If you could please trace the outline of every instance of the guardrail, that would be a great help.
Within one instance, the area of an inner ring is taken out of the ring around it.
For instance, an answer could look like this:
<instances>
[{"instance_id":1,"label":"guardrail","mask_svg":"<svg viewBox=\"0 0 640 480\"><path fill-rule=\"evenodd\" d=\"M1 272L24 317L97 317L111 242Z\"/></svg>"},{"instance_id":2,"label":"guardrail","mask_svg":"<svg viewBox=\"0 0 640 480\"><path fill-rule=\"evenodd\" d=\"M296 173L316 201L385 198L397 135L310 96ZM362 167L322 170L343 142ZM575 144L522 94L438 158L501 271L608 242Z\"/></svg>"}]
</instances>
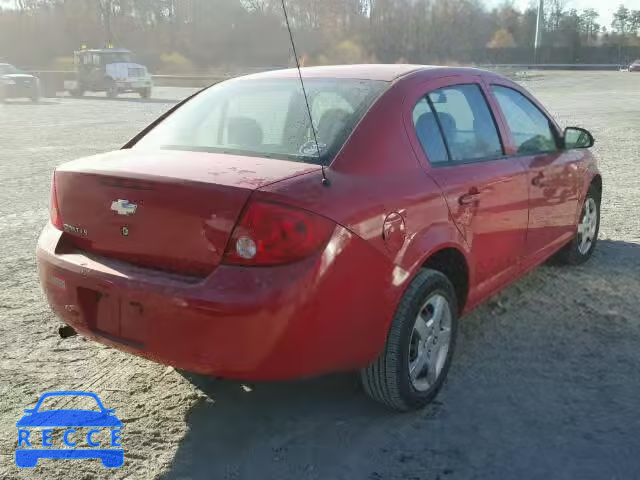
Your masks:
<instances>
[{"instance_id":1,"label":"guardrail","mask_svg":"<svg viewBox=\"0 0 640 480\"><path fill-rule=\"evenodd\" d=\"M495 70L505 69L512 70L619 70L627 67L626 65L612 64L485 64L478 67ZM155 86L161 86L203 88L233 77L232 76L208 75L152 75ZM59 92L64 91L64 81L75 79L75 71L45 70L33 70L30 72L40 78L44 96L53 97Z\"/></svg>"},{"instance_id":2,"label":"guardrail","mask_svg":"<svg viewBox=\"0 0 640 480\"><path fill-rule=\"evenodd\" d=\"M161 86L166 86L189 87L200 88L212 85L233 77L230 76L217 76L195 75L152 75L154 85Z\"/></svg>"},{"instance_id":3,"label":"guardrail","mask_svg":"<svg viewBox=\"0 0 640 480\"><path fill-rule=\"evenodd\" d=\"M600 70L619 70L627 67L627 65L613 64L486 64L484 65L480 65L481 68L494 69L510 69L533 70L591 70L595 71Z\"/></svg>"}]
</instances>

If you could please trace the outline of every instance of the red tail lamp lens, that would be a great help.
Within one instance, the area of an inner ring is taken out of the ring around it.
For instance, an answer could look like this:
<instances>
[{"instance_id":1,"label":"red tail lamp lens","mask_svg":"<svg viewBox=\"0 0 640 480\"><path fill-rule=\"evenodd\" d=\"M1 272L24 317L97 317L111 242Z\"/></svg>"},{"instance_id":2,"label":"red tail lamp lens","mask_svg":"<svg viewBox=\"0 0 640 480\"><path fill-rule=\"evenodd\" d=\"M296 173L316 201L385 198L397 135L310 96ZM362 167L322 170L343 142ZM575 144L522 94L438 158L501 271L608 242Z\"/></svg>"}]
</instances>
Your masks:
<instances>
[{"instance_id":1,"label":"red tail lamp lens","mask_svg":"<svg viewBox=\"0 0 640 480\"><path fill-rule=\"evenodd\" d=\"M50 220L53 226L60 230L63 230L63 223L61 218L58 204L56 187L55 172L52 177L50 196Z\"/></svg>"},{"instance_id":2,"label":"red tail lamp lens","mask_svg":"<svg viewBox=\"0 0 640 480\"><path fill-rule=\"evenodd\" d=\"M233 231L225 253L225 263L232 264L258 266L273 265L290 263L307 257L325 246L334 230L335 224L327 219L307 211L272 203L262 202L252 202L245 211L240 221Z\"/></svg>"}]
</instances>

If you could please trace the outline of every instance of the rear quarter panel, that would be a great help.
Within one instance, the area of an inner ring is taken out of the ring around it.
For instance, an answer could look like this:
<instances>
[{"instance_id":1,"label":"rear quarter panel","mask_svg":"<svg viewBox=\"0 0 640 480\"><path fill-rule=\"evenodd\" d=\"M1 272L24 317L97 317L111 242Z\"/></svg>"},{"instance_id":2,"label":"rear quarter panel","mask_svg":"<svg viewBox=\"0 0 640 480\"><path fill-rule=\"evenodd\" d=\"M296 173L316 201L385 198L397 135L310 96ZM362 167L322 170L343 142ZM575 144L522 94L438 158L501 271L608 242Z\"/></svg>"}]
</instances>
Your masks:
<instances>
[{"instance_id":1,"label":"rear quarter panel","mask_svg":"<svg viewBox=\"0 0 640 480\"><path fill-rule=\"evenodd\" d=\"M403 82L393 85L373 106L354 131L326 173L330 183L329 187L322 185L320 172L316 172L290 179L260 188L254 197L279 201L315 212L333 220L366 241L362 247L373 249L386 260L388 281L385 292L371 292L373 299L368 299L374 307L370 313L373 321L386 331L393 317L388 311L383 318L378 315L377 300L393 305L393 311L406 287L430 254L444 247L452 246L467 254L466 246L449 217L448 209L440 191L417 160L403 124L402 103L404 96ZM402 218L401 241L388 241L385 237L385 219L392 214L398 214ZM361 265L359 279L368 283L368 265Z\"/></svg>"}]
</instances>

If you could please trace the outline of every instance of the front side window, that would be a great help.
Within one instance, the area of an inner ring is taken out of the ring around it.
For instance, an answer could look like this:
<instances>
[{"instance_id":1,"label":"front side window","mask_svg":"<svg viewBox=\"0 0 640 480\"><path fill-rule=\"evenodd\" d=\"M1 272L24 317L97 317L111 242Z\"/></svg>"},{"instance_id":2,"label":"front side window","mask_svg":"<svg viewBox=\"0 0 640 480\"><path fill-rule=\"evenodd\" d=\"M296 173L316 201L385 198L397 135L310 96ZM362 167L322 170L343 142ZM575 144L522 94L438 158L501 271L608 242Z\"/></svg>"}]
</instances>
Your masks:
<instances>
[{"instance_id":1,"label":"front side window","mask_svg":"<svg viewBox=\"0 0 640 480\"><path fill-rule=\"evenodd\" d=\"M442 88L433 92L428 95L429 100L434 109L448 149L451 161L468 161L495 158L503 155L503 150L497 128L489 107L478 85L468 84Z\"/></svg>"},{"instance_id":2,"label":"front side window","mask_svg":"<svg viewBox=\"0 0 640 480\"><path fill-rule=\"evenodd\" d=\"M493 85L492 90L499 104L515 142L518 154L523 154L527 155L553 152L557 150L557 144L550 121L532 102L519 92L507 87Z\"/></svg>"},{"instance_id":3,"label":"front side window","mask_svg":"<svg viewBox=\"0 0 640 480\"><path fill-rule=\"evenodd\" d=\"M355 126L373 102L387 86L388 82L350 79L305 79L305 86L309 100L314 131L311 127L305 100L299 79L284 78L280 79L237 79L217 84L193 98L154 128L137 143L134 148L153 148L204 151L277 158L319 164L327 164L342 146ZM315 144L314 129L318 140L319 154Z\"/></svg>"}]
</instances>

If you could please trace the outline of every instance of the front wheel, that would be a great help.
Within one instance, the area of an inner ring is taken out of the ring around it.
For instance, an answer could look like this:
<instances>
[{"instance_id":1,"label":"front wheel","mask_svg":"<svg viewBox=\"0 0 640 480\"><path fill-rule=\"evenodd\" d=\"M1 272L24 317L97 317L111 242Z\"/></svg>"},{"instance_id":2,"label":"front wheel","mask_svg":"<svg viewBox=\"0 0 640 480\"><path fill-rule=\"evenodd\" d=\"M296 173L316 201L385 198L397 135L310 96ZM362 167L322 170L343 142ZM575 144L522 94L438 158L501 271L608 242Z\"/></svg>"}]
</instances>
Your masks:
<instances>
[{"instance_id":1,"label":"front wheel","mask_svg":"<svg viewBox=\"0 0 640 480\"><path fill-rule=\"evenodd\" d=\"M146 88L138 90L138 94L139 94L141 98L148 99L151 97L151 88Z\"/></svg>"},{"instance_id":2,"label":"front wheel","mask_svg":"<svg viewBox=\"0 0 640 480\"><path fill-rule=\"evenodd\" d=\"M599 189L592 185L588 191L581 212L575 235L571 242L564 247L558 254L557 259L562 263L573 265L578 265L587 261L590 257L595 249L599 232L601 196Z\"/></svg>"},{"instance_id":3,"label":"front wheel","mask_svg":"<svg viewBox=\"0 0 640 480\"><path fill-rule=\"evenodd\" d=\"M410 284L401 301L390 328L384 350L374 362L361 371L361 379L365 392L373 399L395 410L408 411L424 407L435 397L442 386L450 365L455 345L457 333L457 304L454 288L446 276L435 270L423 269Z\"/></svg>"}]
</instances>

